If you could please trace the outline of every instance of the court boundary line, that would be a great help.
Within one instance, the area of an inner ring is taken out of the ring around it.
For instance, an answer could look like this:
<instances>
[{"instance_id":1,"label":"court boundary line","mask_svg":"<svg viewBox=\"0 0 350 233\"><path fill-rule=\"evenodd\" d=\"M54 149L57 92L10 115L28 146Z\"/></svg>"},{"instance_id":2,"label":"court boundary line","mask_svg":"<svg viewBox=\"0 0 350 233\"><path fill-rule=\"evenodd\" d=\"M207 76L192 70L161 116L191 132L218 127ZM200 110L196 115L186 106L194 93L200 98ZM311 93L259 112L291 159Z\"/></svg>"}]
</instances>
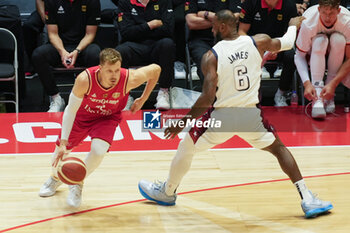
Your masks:
<instances>
[{"instance_id":1,"label":"court boundary line","mask_svg":"<svg viewBox=\"0 0 350 233\"><path fill-rule=\"evenodd\" d=\"M122 154L126 154L142 152L143 153L167 152L175 152L178 150L176 149L169 149L167 150L139 150L129 151L131 150L125 151L110 151L107 153ZM295 148L300 149L307 148L305 149L314 148L337 148L341 147L350 148L350 145L326 145L322 146L289 146L286 148ZM0 157L13 156L19 156L38 155L45 155L50 154L50 155L54 152L41 153L43 152L39 153L7 153L1 154L0 152ZM242 148L220 148L210 149L207 151L226 151L245 150L261 150L256 148L250 147L244 147ZM71 152L70 154L74 155L75 154L88 153L88 151L83 151L85 152Z\"/></svg>"},{"instance_id":2,"label":"court boundary line","mask_svg":"<svg viewBox=\"0 0 350 233\"><path fill-rule=\"evenodd\" d=\"M0 233L6 232L34 225L41 223L47 222L53 220L59 219L76 215L94 211L99 210L105 209L118 206L136 203L144 201L147 201L147 199L139 199L135 200L124 202L109 205L97 207L80 211L70 213L40 220L35 221L8 228L1 230L0 229ZM179 193L178 195L183 195L201 192L210 191L221 189L246 186L253 185L269 183L280 182L290 180L289 178L284 178L282 179L277 179L261 181L244 183L239 184L222 186L203 189L195 190L184 192ZM303 177L304 179L315 178L334 176L343 175L350 175L350 172L343 172L341 173L334 173L315 175L307 176Z\"/></svg>"}]
</instances>

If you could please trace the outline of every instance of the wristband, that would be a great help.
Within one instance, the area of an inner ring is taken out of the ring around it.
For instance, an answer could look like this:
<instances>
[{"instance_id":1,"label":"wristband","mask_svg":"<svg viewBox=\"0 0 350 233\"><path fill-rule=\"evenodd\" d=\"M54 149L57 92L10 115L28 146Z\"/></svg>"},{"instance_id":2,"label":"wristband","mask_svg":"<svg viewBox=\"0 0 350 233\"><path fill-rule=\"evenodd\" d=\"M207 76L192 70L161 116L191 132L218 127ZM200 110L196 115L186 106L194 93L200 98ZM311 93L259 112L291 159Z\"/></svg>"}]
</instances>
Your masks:
<instances>
[{"instance_id":1,"label":"wristband","mask_svg":"<svg viewBox=\"0 0 350 233\"><path fill-rule=\"evenodd\" d=\"M76 50L78 53L79 55L81 52L81 50L76 48L77 49L73 49Z\"/></svg>"},{"instance_id":2,"label":"wristband","mask_svg":"<svg viewBox=\"0 0 350 233\"><path fill-rule=\"evenodd\" d=\"M291 26L289 26L286 33L282 36L284 37L275 38L279 40L280 40L281 46L280 50L278 51L283 51L292 49L293 46L296 38L297 29L295 25Z\"/></svg>"}]
</instances>

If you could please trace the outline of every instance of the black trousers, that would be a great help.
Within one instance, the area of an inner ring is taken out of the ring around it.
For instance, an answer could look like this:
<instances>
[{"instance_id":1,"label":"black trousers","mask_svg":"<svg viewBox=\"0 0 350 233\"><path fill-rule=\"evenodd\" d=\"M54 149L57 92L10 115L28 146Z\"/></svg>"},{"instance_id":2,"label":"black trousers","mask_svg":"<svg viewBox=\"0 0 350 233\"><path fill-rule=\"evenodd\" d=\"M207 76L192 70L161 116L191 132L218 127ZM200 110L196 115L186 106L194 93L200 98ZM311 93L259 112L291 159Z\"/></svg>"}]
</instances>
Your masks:
<instances>
[{"instance_id":1,"label":"black trousers","mask_svg":"<svg viewBox=\"0 0 350 233\"><path fill-rule=\"evenodd\" d=\"M34 68L38 75L46 93L51 96L59 93L57 86L52 73L52 67L64 67L62 64L60 55L54 46L50 44L45 44L35 49L32 56L32 61ZM94 44L91 44L86 48L78 55L77 60L75 66L79 66L88 67L95 66L99 64L99 57L100 49L98 45ZM77 46L78 44L74 45L68 45L64 48L69 52L73 51Z\"/></svg>"},{"instance_id":2,"label":"black trousers","mask_svg":"<svg viewBox=\"0 0 350 233\"><path fill-rule=\"evenodd\" d=\"M184 7L183 3L175 7L174 6L175 23L174 34L174 38L176 46L176 60L185 63L185 18Z\"/></svg>"},{"instance_id":3,"label":"black trousers","mask_svg":"<svg viewBox=\"0 0 350 233\"><path fill-rule=\"evenodd\" d=\"M291 89L293 78L296 68L294 61L295 49L290 49L292 50L282 51L284 52L279 52L277 57L275 61L281 62L283 65L283 67L280 79L279 85L279 89L283 91L287 91ZM266 66L267 71L269 71L274 68L273 72L276 68L277 67L272 67Z\"/></svg>"},{"instance_id":4,"label":"black trousers","mask_svg":"<svg viewBox=\"0 0 350 233\"><path fill-rule=\"evenodd\" d=\"M30 63L30 59L35 48L40 44L44 44L43 42L47 43L47 39L46 37L46 41L40 41L40 35L43 31L45 25L42 20L38 12L34 11L30 16L23 24L22 26L24 41L25 50L27 55L28 60L27 63ZM30 64L27 64L26 70L31 72L30 68Z\"/></svg>"},{"instance_id":5,"label":"black trousers","mask_svg":"<svg viewBox=\"0 0 350 233\"><path fill-rule=\"evenodd\" d=\"M201 70L201 60L203 56L207 51L211 49L214 44L214 42L210 39L203 39L197 38L199 39L191 39L188 43L189 48L191 56L191 57L196 64L197 66L197 73L203 83L204 78L203 74Z\"/></svg>"},{"instance_id":6,"label":"black trousers","mask_svg":"<svg viewBox=\"0 0 350 233\"><path fill-rule=\"evenodd\" d=\"M164 38L156 41L152 40L147 40L139 43L131 42L125 42L117 46L116 50L120 52L122 57L122 68L128 68L132 66L136 66L147 65L153 63L159 64L162 69L159 80L159 86L162 88L169 88L172 84L174 77L175 48L175 44L173 40L169 38Z\"/></svg>"}]
</instances>

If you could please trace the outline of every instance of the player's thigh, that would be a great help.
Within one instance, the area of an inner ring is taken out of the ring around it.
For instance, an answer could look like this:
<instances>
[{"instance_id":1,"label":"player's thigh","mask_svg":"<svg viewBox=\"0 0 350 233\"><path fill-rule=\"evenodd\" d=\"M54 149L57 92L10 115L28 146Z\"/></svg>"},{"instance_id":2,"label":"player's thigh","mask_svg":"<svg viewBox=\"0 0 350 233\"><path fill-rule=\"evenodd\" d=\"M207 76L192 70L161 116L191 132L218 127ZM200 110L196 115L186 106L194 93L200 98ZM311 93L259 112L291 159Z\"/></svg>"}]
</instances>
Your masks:
<instances>
[{"instance_id":1,"label":"player's thigh","mask_svg":"<svg viewBox=\"0 0 350 233\"><path fill-rule=\"evenodd\" d=\"M227 134L228 136L232 131L234 134L239 136L250 144L254 147L259 148L263 148L273 143L275 139L273 133L269 132L270 126L267 121L264 121L260 109L256 107L248 107L244 108L231 108L215 109L212 114L212 117L216 117L214 118L222 121L222 132ZM266 122L265 124L262 122Z\"/></svg>"},{"instance_id":2,"label":"player's thigh","mask_svg":"<svg viewBox=\"0 0 350 233\"><path fill-rule=\"evenodd\" d=\"M235 135L233 132L217 132L209 130L205 132L198 138L198 139L195 144L195 151L198 152L204 151L209 149L213 147L222 143L223 143L231 138Z\"/></svg>"},{"instance_id":3,"label":"player's thigh","mask_svg":"<svg viewBox=\"0 0 350 233\"><path fill-rule=\"evenodd\" d=\"M80 125L79 123L75 121L74 123L68 139L68 144L67 149L71 149L78 145L88 136L89 132L89 127Z\"/></svg>"},{"instance_id":4,"label":"player's thigh","mask_svg":"<svg viewBox=\"0 0 350 233\"><path fill-rule=\"evenodd\" d=\"M116 127L118 126L119 122L113 119L101 119L97 121L96 121L92 127L89 134L90 135L92 139L97 138L98 138L105 141L111 145L113 141L114 133L115 135Z\"/></svg>"}]
</instances>

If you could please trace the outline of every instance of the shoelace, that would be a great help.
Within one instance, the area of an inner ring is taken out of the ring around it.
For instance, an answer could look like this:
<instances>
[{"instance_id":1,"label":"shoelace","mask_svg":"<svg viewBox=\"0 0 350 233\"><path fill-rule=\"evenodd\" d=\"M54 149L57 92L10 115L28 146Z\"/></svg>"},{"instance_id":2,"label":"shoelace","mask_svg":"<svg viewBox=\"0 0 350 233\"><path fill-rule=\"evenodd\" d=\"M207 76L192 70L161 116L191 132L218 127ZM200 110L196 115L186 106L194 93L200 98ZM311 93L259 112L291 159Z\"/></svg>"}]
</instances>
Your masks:
<instances>
[{"instance_id":1,"label":"shoelace","mask_svg":"<svg viewBox=\"0 0 350 233\"><path fill-rule=\"evenodd\" d=\"M179 63L175 63L175 68L177 71L181 71L184 70L184 65L183 65Z\"/></svg>"},{"instance_id":2,"label":"shoelace","mask_svg":"<svg viewBox=\"0 0 350 233\"><path fill-rule=\"evenodd\" d=\"M51 178L45 182L44 186L46 187L50 187L50 184L54 185L53 186L59 181L54 180L56 179Z\"/></svg>"},{"instance_id":3,"label":"shoelace","mask_svg":"<svg viewBox=\"0 0 350 233\"><path fill-rule=\"evenodd\" d=\"M51 180L47 180L44 185L45 187L49 187L51 183Z\"/></svg>"},{"instance_id":4,"label":"shoelace","mask_svg":"<svg viewBox=\"0 0 350 233\"><path fill-rule=\"evenodd\" d=\"M77 196L81 193L82 189L79 185L75 185L70 188L70 189L75 195L76 196Z\"/></svg>"},{"instance_id":5,"label":"shoelace","mask_svg":"<svg viewBox=\"0 0 350 233\"><path fill-rule=\"evenodd\" d=\"M313 201L314 200L316 204L321 204L322 202L323 201L318 198L318 194L316 193L312 193L313 197Z\"/></svg>"},{"instance_id":6,"label":"shoelace","mask_svg":"<svg viewBox=\"0 0 350 233\"><path fill-rule=\"evenodd\" d=\"M159 190L161 190L165 183L158 180L156 180L152 183L154 184L154 189Z\"/></svg>"}]
</instances>

